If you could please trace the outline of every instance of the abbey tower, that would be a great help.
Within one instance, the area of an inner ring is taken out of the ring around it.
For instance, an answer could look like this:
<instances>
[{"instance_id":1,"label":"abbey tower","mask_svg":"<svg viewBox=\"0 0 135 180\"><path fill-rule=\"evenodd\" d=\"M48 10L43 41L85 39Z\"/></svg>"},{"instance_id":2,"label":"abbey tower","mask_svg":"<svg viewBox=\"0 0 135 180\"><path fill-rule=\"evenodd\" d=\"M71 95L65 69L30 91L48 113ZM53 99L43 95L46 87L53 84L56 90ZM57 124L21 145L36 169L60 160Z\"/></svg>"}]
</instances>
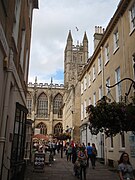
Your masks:
<instances>
[{"instance_id":1,"label":"abbey tower","mask_svg":"<svg viewBox=\"0 0 135 180\"><path fill-rule=\"evenodd\" d=\"M86 32L84 33L83 42L79 45L80 44L75 45L77 46L73 45L73 41L71 33L71 31L69 31L68 38L67 37L67 42L65 50L64 65L64 82L65 88L68 88L68 90L71 86L76 84L77 82L78 77L81 72L83 66L87 63L88 57L88 41L87 37Z\"/></svg>"},{"instance_id":2,"label":"abbey tower","mask_svg":"<svg viewBox=\"0 0 135 180\"><path fill-rule=\"evenodd\" d=\"M81 74L82 70L86 64L88 59L88 41L87 36L85 31L82 43L77 43L77 46L73 45L73 40L72 35L70 30L67 39L67 41L65 49L64 66L64 82L65 92L63 100L64 104L63 111L63 129L71 133L71 137L75 142L80 141L80 135L81 115L81 87L80 83L79 78Z\"/></svg>"}]
</instances>

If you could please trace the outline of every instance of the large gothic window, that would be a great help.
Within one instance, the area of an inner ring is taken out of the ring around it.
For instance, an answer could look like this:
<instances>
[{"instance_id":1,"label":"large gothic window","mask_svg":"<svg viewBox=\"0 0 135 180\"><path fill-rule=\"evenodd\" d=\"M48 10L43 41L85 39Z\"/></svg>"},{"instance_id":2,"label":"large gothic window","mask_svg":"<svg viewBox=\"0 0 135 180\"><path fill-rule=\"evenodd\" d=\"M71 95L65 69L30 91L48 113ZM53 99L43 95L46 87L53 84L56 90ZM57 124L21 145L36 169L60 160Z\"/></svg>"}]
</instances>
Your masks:
<instances>
[{"instance_id":1,"label":"large gothic window","mask_svg":"<svg viewBox=\"0 0 135 180\"><path fill-rule=\"evenodd\" d=\"M54 99L53 105L54 104L53 108L53 112L54 114L58 114L58 117L61 118L62 116L62 109L61 108L63 103L63 99L62 95L58 94L57 94Z\"/></svg>"},{"instance_id":2,"label":"large gothic window","mask_svg":"<svg viewBox=\"0 0 135 180\"><path fill-rule=\"evenodd\" d=\"M47 96L43 93L39 96L37 106L37 116L43 118L47 118L48 116L48 100Z\"/></svg>"},{"instance_id":3,"label":"large gothic window","mask_svg":"<svg viewBox=\"0 0 135 180\"><path fill-rule=\"evenodd\" d=\"M41 122L41 124L40 122L37 126L38 129L40 129L40 134L42 134L46 135L47 133L47 128L45 124Z\"/></svg>"},{"instance_id":4,"label":"large gothic window","mask_svg":"<svg viewBox=\"0 0 135 180\"><path fill-rule=\"evenodd\" d=\"M62 123L59 123L55 125L54 130L54 134L59 134L63 132L63 130Z\"/></svg>"}]
</instances>

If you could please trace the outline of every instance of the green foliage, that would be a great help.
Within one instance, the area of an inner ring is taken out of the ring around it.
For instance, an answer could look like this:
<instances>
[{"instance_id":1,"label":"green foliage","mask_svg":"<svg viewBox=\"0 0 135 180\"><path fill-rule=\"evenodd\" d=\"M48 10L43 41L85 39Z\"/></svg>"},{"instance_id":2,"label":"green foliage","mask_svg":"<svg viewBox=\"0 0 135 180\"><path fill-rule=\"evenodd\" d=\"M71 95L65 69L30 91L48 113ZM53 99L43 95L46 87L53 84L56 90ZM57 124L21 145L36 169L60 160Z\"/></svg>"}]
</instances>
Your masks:
<instances>
[{"instance_id":1,"label":"green foliage","mask_svg":"<svg viewBox=\"0 0 135 180\"><path fill-rule=\"evenodd\" d=\"M64 140L71 139L71 135L68 133L61 133L56 135L55 134L55 138L57 138L59 140Z\"/></svg>"},{"instance_id":2,"label":"green foliage","mask_svg":"<svg viewBox=\"0 0 135 180\"><path fill-rule=\"evenodd\" d=\"M121 132L125 131L126 132L131 131L135 131L135 113L134 98L132 99L132 103L131 103L127 105L123 102L118 102L120 103L115 102L109 103L107 102L105 97L103 97L103 99L99 101L95 107L92 105L91 105L87 107L87 111L89 115L89 119L90 123L89 127L92 134L96 135L100 132L104 132L105 133L107 137L114 136Z\"/></svg>"}]
</instances>

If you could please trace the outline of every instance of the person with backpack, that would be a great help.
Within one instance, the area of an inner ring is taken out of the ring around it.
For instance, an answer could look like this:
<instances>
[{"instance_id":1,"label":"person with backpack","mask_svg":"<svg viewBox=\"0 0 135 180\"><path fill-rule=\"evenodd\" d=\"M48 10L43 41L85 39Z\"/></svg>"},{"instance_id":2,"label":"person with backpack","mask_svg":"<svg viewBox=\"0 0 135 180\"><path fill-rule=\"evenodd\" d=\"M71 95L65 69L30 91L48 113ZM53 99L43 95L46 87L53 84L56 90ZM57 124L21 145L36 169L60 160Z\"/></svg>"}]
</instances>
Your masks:
<instances>
[{"instance_id":1,"label":"person with backpack","mask_svg":"<svg viewBox=\"0 0 135 180\"><path fill-rule=\"evenodd\" d=\"M78 160L80 163L80 180L82 180L83 175L84 176L84 180L86 180L86 174L87 162L87 158L88 158L86 149L81 145L80 144L78 155Z\"/></svg>"}]
</instances>

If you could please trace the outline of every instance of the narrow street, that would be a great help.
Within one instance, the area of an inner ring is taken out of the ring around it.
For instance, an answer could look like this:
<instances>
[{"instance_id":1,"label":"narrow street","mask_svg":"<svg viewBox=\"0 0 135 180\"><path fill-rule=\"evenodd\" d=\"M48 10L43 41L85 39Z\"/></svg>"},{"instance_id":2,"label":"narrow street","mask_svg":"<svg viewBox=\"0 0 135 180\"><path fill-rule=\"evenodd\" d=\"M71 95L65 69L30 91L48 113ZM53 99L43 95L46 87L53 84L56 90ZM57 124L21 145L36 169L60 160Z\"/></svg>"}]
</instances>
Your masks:
<instances>
[{"instance_id":1,"label":"narrow street","mask_svg":"<svg viewBox=\"0 0 135 180\"><path fill-rule=\"evenodd\" d=\"M55 159L55 160L50 168L50 166L46 164L45 167L44 172L34 172L33 166L29 165L27 166L25 174L25 179L23 180L74 180L78 178L74 176L73 171L73 165L71 162L67 162L66 157L64 154L62 159L60 154L56 154ZM111 171L104 165L98 162L96 164L96 168L94 169L93 170L90 166L87 170L87 180L117 180L119 179L117 173L113 171Z\"/></svg>"}]
</instances>

